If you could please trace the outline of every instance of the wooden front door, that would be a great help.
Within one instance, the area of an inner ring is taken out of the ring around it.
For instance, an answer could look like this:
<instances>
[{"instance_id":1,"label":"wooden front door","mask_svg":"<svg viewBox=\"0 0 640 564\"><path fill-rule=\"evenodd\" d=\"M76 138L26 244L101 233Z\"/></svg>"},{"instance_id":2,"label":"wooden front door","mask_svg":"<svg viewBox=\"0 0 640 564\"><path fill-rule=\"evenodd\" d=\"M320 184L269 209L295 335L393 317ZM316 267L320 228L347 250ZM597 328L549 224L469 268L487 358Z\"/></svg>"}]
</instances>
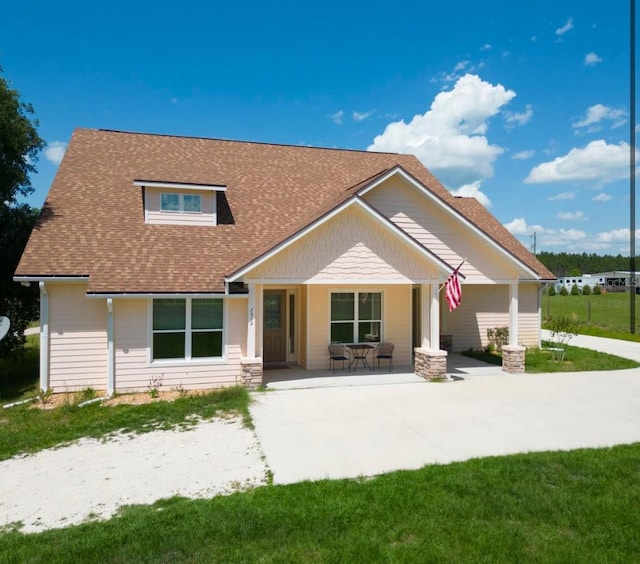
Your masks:
<instances>
[{"instance_id":1,"label":"wooden front door","mask_svg":"<svg viewBox=\"0 0 640 564\"><path fill-rule=\"evenodd\" d=\"M264 294L263 311L263 354L265 363L286 362L287 348L286 315L285 317L286 305L286 290L265 290Z\"/></svg>"}]
</instances>

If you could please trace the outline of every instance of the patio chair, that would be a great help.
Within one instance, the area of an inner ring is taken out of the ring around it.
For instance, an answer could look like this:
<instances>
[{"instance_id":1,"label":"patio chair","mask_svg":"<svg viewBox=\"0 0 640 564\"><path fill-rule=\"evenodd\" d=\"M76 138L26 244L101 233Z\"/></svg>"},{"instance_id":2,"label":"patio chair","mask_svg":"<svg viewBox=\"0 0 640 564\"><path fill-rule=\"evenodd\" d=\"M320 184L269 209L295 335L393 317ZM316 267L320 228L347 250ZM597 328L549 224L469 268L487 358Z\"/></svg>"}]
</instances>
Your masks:
<instances>
[{"instance_id":1,"label":"patio chair","mask_svg":"<svg viewBox=\"0 0 640 564\"><path fill-rule=\"evenodd\" d=\"M374 362L377 362L377 367L380 368L380 360L388 360L389 371L393 370L393 358L394 344L387 342L380 342L377 346L374 352Z\"/></svg>"},{"instance_id":2,"label":"patio chair","mask_svg":"<svg viewBox=\"0 0 640 564\"><path fill-rule=\"evenodd\" d=\"M336 361L342 361L342 370L344 370L344 365L345 361L350 361L350 357L345 345L341 344L332 344L328 346L330 358L330 368L335 374L335 365Z\"/></svg>"}]
</instances>

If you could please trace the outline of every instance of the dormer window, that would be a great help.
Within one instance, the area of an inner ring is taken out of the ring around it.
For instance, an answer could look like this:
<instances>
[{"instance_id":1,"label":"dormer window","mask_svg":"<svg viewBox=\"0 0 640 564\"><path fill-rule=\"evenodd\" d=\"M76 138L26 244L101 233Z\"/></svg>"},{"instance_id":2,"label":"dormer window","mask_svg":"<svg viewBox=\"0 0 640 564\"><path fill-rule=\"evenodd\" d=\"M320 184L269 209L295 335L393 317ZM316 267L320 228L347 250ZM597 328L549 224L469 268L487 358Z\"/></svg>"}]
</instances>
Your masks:
<instances>
[{"instance_id":1,"label":"dormer window","mask_svg":"<svg viewBox=\"0 0 640 564\"><path fill-rule=\"evenodd\" d=\"M135 180L133 184L143 189L145 223L154 224L189 225L209 226L217 224L217 192L226 192L226 186L140 180Z\"/></svg>"}]
</instances>

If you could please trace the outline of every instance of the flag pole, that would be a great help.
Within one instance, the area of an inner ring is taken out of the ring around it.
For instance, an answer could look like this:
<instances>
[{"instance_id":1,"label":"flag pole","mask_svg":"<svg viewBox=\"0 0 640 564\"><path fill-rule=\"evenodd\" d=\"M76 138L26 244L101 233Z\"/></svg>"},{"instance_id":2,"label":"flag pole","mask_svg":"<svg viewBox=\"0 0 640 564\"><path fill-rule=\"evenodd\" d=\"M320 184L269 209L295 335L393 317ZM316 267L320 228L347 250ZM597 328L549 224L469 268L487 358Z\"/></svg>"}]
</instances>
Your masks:
<instances>
[{"instance_id":1,"label":"flag pole","mask_svg":"<svg viewBox=\"0 0 640 564\"><path fill-rule=\"evenodd\" d=\"M453 272L452 275L457 272L459 271L459 270L467 260L466 256L458 266ZM446 283L446 282L442 284L441 284L439 288L438 293L445 287Z\"/></svg>"}]
</instances>

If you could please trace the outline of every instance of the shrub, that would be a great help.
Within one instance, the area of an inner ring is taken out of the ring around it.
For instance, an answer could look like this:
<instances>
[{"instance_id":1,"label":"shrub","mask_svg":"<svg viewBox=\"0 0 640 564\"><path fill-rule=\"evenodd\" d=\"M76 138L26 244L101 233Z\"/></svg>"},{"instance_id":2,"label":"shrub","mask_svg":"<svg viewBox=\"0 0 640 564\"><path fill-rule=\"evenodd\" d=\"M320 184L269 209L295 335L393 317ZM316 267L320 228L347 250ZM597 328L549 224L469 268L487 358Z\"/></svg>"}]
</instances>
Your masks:
<instances>
[{"instance_id":1,"label":"shrub","mask_svg":"<svg viewBox=\"0 0 640 564\"><path fill-rule=\"evenodd\" d=\"M560 295L565 296L567 296L569 293L566 287L566 286L563 285L560 290Z\"/></svg>"},{"instance_id":2,"label":"shrub","mask_svg":"<svg viewBox=\"0 0 640 564\"><path fill-rule=\"evenodd\" d=\"M593 294L596 295L601 295L602 291L601 292L601 288L599 285L595 285L593 289Z\"/></svg>"},{"instance_id":3,"label":"shrub","mask_svg":"<svg viewBox=\"0 0 640 564\"><path fill-rule=\"evenodd\" d=\"M580 288L576 285L578 284L574 283L571 288L571 292L570 290L571 295L580 295L581 293Z\"/></svg>"},{"instance_id":4,"label":"shrub","mask_svg":"<svg viewBox=\"0 0 640 564\"><path fill-rule=\"evenodd\" d=\"M487 337L489 341L489 351L495 350L502 351L503 345L508 344L509 340L509 327L498 327L491 329L487 329Z\"/></svg>"},{"instance_id":5,"label":"shrub","mask_svg":"<svg viewBox=\"0 0 640 564\"><path fill-rule=\"evenodd\" d=\"M552 339L558 347L564 347L570 339L577 335L577 329L573 320L564 316L558 316L558 317L550 319L547 324L548 329L552 332Z\"/></svg>"},{"instance_id":6,"label":"shrub","mask_svg":"<svg viewBox=\"0 0 640 564\"><path fill-rule=\"evenodd\" d=\"M549 286L547 292L548 296L554 296L556 295L556 291L555 286Z\"/></svg>"}]
</instances>

